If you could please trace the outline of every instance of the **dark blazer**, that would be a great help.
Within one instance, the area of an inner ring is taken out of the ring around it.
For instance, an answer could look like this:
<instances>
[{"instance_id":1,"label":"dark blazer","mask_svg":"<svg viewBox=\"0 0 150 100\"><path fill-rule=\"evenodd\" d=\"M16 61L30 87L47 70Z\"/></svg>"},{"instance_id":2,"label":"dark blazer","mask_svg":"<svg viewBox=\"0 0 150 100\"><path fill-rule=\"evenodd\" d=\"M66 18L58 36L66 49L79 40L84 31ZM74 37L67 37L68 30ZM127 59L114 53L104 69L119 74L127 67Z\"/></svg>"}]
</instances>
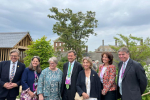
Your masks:
<instances>
[{"instance_id":1,"label":"dark blazer","mask_svg":"<svg viewBox=\"0 0 150 100\"><path fill-rule=\"evenodd\" d=\"M17 67L15 75L13 81L12 79L12 83L15 83L19 86L12 89L7 89L2 86L7 82L10 82L9 77L10 63L10 61L2 61L4 62L0 62L0 97L7 97L7 96L9 92L10 97L17 97L15 96L19 95L19 87L21 83L21 77L23 72L25 68L25 65L23 63L19 62L17 63Z\"/></svg>"},{"instance_id":2,"label":"dark blazer","mask_svg":"<svg viewBox=\"0 0 150 100\"><path fill-rule=\"evenodd\" d=\"M81 70L83 70L82 65L79 63L75 61L72 73L71 78L71 87L70 85L71 89L70 91L71 91L70 95L68 95L69 100L74 100L75 95L76 91L76 83L78 75ZM69 62L68 62L64 64L63 69L63 76L62 80L61 93L61 94L63 98L63 94L66 89L64 88L66 88L65 81L67 73L68 67Z\"/></svg>"},{"instance_id":3,"label":"dark blazer","mask_svg":"<svg viewBox=\"0 0 150 100\"><path fill-rule=\"evenodd\" d=\"M101 84L100 79L98 75L95 71L91 69L90 82L91 87L90 90L90 96L88 97L97 98L99 100L100 100L101 96L100 98L101 94ZM85 82L86 78L84 70L81 70L83 71L79 71L81 72L79 73L76 86L78 94L81 96L82 96L82 93L85 92L86 94L86 86Z\"/></svg>"},{"instance_id":4,"label":"dark blazer","mask_svg":"<svg viewBox=\"0 0 150 100\"><path fill-rule=\"evenodd\" d=\"M143 94L146 88L147 84L147 79L145 74L145 70L143 68L141 64L131 59L129 59L129 60L126 67L123 77L122 82L122 100L142 100L141 95L142 94ZM120 97L120 95L118 83L120 70L122 66L123 62L120 62L118 65L119 69L118 70L117 88L117 95L119 99Z\"/></svg>"}]
</instances>

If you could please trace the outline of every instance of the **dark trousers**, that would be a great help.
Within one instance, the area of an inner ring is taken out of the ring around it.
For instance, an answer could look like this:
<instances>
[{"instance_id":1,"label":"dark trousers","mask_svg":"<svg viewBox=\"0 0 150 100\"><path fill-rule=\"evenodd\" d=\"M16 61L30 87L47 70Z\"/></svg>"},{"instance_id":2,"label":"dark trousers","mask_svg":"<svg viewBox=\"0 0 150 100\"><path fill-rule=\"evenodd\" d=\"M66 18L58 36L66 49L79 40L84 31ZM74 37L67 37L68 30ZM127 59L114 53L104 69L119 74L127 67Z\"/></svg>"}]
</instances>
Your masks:
<instances>
[{"instance_id":1,"label":"dark trousers","mask_svg":"<svg viewBox=\"0 0 150 100\"><path fill-rule=\"evenodd\" d=\"M106 95L100 95L102 96L102 100L117 100L116 95L116 91L108 91Z\"/></svg>"},{"instance_id":2,"label":"dark trousers","mask_svg":"<svg viewBox=\"0 0 150 100\"><path fill-rule=\"evenodd\" d=\"M63 93L62 100L72 100L70 99L71 93L71 86L69 86L69 90L68 88L67 90L65 86ZM74 99L73 98L73 100L74 100Z\"/></svg>"}]
</instances>

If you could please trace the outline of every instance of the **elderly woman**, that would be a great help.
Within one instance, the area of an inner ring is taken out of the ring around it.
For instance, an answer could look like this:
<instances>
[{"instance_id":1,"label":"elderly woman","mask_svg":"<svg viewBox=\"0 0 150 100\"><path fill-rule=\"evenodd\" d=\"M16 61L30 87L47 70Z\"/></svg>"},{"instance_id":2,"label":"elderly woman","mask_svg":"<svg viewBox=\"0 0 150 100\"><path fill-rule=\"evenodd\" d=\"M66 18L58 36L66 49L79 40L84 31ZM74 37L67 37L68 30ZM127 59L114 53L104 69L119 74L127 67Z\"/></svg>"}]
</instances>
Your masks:
<instances>
[{"instance_id":1,"label":"elderly woman","mask_svg":"<svg viewBox=\"0 0 150 100\"><path fill-rule=\"evenodd\" d=\"M62 71L58 68L57 67L58 62L56 57L53 57L49 59L49 67L43 70L39 78L38 84L37 93L39 96L39 100L61 100L61 96L60 91L62 80L62 75L63 75Z\"/></svg>"},{"instance_id":2,"label":"elderly woman","mask_svg":"<svg viewBox=\"0 0 150 100\"><path fill-rule=\"evenodd\" d=\"M83 96L84 100L100 100L101 88L100 78L99 78L97 73L93 70L91 69L93 65L92 64L92 60L88 57L84 57L82 61L83 66L84 70L80 71L80 72L77 79L77 86L76 84L78 94L81 96Z\"/></svg>"},{"instance_id":3,"label":"elderly woman","mask_svg":"<svg viewBox=\"0 0 150 100\"><path fill-rule=\"evenodd\" d=\"M117 100L116 97L116 85L115 81L116 73L116 68L113 64L112 66L113 60L113 55L109 52L104 52L103 54L102 52L101 59L101 60L103 64L102 63L99 67L99 73L100 79L103 85L101 86L103 86L102 93L102 100Z\"/></svg>"},{"instance_id":4,"label":"elderly woman","mask_svg":"<svg viewBox=\"0 0 150 100\"><path fill-rule=\"evenodd\" d=\"M41 72L40 63L40 58L38 56L34 56L31 60L31 62L28 68L25 69L22 75L21 83L22 87L22 91L23 90L21 94L21 98L19 99L24 100L36 100L37 98L36 93L37 87L37 83L39 76Z\"/></svg>"}]
</instances>

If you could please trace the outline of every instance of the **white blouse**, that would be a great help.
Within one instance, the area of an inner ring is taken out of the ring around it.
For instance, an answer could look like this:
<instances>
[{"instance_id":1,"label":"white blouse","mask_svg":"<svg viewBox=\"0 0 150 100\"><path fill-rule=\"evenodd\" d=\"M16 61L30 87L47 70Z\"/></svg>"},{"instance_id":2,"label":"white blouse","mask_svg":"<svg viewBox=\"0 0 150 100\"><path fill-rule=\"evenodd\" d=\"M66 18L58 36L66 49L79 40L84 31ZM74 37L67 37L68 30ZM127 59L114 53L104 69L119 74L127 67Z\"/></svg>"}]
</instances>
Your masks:
<instances>
[{"instance_id":1,"label":"white blouse","mask_svg":"<svg viewBox=\"0 0 150 100\"><path fill-rule=\"evenodd\" d=\"M103 68L100 74L100 80L103 84L103 78L106 68L107 67L103 67Z\"/></svg>"},{"instance_id":2,"label":"white blouse","mask_svg":"<svg viewBox=\"0 0 150 100\"><path fill-rule=\"evenodd\" d=\"M86 83L85 81L86 87L87 94L89 95L89 97L90 97L90 91L91 86L90 81L90 76L88 77L86 77ZM83 99L86 100L97 100L97 98L89 98L89 99Z\"/></svg>"}]
</instances>

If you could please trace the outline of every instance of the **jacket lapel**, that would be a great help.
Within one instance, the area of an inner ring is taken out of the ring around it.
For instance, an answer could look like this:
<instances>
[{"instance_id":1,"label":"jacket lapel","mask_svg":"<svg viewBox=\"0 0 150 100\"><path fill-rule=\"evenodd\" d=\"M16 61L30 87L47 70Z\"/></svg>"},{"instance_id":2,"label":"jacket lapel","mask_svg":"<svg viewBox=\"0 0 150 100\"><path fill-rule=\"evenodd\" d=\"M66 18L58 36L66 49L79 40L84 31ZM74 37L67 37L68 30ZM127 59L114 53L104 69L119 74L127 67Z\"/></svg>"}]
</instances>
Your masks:
<instances>
[{"instance_id":1,"label":"jacket lapel","mask_svg":"<svg viewBox=\"0 0 150 100\"><path fill-rule=\"evenodd\" d=\"M123 80L131 67L131 64L132 60L130 58L126 66L126 67L123 77L123 79L121 80Z\"/></svg>"},{"instance_id":2,"label":"jacket lapel","mask_svg":"<svg viewBox=\"0 0 150 100\"><path fill-rule=\"evenodd\" d=\"M16 74L19 70L20 69L20 65L18 61L16 68L16 70L14 78L15 78Z\"/></svg>"},{"instance_id":3,"label":"jacket lapel","mask_svg":"<svg viewBox=\"0 0 150 100\"><path fill-rule=\"evenodd\" d=\"M72 72L72 76L75 72L76 74L76 70L79 68L77 68L77 64L75 60Z\"/></svg>"},{"instance_id":4,"label":"jacket lapel","mask_svg":"<svg viewBox=\"0 0 150 100\"><path fill-rule=\"evenodd\" d=\"M94 80L95 74L94 75L92 68L91 70L90 81L91 82Z\"/></svg>"},{"instance_id":5,"label":"jacket lapel","mask_svg":"<svg viewBox=\"0 0 150 100\"><path fill-rule=\"evenodd\" d=\"M68 62L64 70L65 70L64 74L65 72L65 77L66 79L68 68L69 62Z\"/></svg>"},{"instance_id":6,"label":"jacket lapel","mask_svg":"<svg viewBox=\"0 0 150 100\"><path fill-rule=\"evenodd\" d=\"M10 73L9 75L10 71L10 61L8 61L5 67L7 70L6 69L6 74L9 81L9 77Z\"/></svg>"}]
</instances>

